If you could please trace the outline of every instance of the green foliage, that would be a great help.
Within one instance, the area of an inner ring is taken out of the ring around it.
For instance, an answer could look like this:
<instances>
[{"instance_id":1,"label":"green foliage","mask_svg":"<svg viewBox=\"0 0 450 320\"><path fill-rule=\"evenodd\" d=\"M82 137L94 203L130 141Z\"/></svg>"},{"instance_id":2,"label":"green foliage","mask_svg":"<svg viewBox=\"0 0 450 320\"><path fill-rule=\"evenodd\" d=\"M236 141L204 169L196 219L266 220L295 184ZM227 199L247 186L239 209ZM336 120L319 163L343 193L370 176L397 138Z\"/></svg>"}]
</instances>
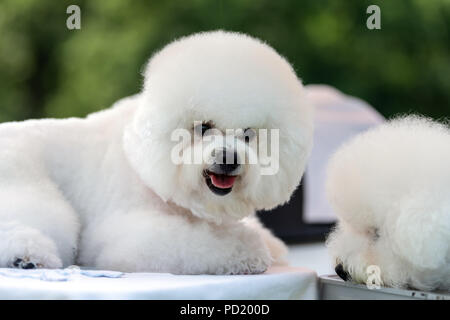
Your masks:
<instances>
[{"instance_id":1,"label":"green foliage","mask_svg":"<svg viewBox=\"0 0 450 320\"><path fill-rule=\"evenodd\" d=\"M265 40L290 60L305 83L325 83L368 101L386 116L410 111L419 112L436 118L450 116L450 71L449 48L450 0L367 1L305 0L170 0L134 1L112 0L103 1L1 0L0 5L0 121L20 120L29 118L81 116L109 106L117 99L138 92L143 82L140 73L150 55L172 39L195 32L219 29L245 32ZM67 30L66 25L66 7L71 4L78 4L82 10L81 30ZM367 30L366 25L366 7L371 4L378 4L381 9L381 30Z\"/></svg>"}]
</instances>

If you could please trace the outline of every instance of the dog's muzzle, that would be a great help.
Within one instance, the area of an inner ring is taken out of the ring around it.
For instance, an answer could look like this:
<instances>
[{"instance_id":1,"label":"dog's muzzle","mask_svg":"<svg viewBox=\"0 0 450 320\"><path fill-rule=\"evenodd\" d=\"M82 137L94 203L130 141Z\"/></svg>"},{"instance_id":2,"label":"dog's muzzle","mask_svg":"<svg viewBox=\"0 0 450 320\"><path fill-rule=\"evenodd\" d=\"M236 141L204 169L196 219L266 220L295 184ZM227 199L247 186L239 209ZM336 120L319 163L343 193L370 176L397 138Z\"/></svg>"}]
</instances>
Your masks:
<instances>
[{"instance_id":1,"label":"dog's muzzle","mask_svg":"<svg viewBox=\"0 0 450 320\"><path fill-rule=\"evenodd\" d=\"M212 155L214 158L214 162L204 173L206 183L212 192L217 195L223 196L231 192L235 183L236 179L238 178L240 167L238 156L235 151L229 151L225 148L221 149L217 149L213 151Z\"/></svg>"}]
</instances>

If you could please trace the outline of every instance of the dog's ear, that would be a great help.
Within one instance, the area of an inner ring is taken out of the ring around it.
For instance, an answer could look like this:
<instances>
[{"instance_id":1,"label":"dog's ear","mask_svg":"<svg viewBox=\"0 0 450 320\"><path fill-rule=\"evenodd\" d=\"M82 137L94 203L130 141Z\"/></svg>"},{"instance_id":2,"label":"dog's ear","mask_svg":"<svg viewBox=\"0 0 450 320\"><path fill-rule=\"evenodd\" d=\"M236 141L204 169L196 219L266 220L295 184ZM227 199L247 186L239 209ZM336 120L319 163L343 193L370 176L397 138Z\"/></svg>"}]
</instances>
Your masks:
<instances>
[{"instance_id":1,"label":"dog's ear","mask_svg":"<svg viewBox=\"0 0 450 320\"><path fill-rule=\"evenodd\" d=\"M436 195L429 195L429 197L410 197L405 201L399 201L399 214L393 226L393 248L397 253L416 267L423 269L437 269L446 265L450 248L450 201L446 200L437 199Z\"/></svg>"}]
</instances>

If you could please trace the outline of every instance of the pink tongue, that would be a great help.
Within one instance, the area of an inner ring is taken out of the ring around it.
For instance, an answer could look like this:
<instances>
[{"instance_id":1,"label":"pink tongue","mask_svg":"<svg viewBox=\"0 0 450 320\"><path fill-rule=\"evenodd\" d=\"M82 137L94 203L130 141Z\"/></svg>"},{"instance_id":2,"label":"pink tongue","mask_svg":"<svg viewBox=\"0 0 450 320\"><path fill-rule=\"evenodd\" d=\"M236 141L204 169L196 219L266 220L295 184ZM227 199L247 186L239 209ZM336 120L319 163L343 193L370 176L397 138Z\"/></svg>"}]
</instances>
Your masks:
<instances>
[{"instance_id":1,"label":"pink tongue","mask_svg":"<svg viewBox=\"0 0 450 320\"><path fill-rule=\"evenodd\" d=\"M232 187L235 181L236 177L236 176L219 175L211 174L210 175L211 181L214 186L223 189L227 189Z\"/></svg>"}]
</instances>

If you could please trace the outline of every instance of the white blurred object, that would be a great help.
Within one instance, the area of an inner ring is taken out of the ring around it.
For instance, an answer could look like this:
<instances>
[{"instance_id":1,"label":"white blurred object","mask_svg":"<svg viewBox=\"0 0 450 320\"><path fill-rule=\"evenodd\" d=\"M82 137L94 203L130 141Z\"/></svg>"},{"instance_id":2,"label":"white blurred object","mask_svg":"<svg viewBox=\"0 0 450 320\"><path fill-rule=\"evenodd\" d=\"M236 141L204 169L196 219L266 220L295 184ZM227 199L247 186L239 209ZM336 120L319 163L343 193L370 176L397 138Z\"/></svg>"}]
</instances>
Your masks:
<instances>
[{"instance_id":1,"label":"white blurred object","mask_svg":"<svg viewBox=\"0 0 450 320\"><path fill-rule=\"evenodd\" d=\"M319 276L334 273L334 265L332 257L329 254L324 242L316 242L318 243L313 243L293 244L289 245L289 249L287 257L290 266L307 268L315 271Z\"/></svg>"},{"instance_id":2,"label":"white blurred object","mask_svg":"<svg viewBox=\"0 0 450 320\"><path fill-rule=\"evenodd\" d=\"M326 85L307 85L306 90L308 97L316 107L314 145L305 175L305 201L303 218L305 223L330 223L336 220L335 215L332 210L327 201L325 193L326 165L330 157L336 150L339 146L353 136L385 121L385 119L374 108L364 101L354 97L346 95L334 88Z\"/></svg>"}]
</instances>

